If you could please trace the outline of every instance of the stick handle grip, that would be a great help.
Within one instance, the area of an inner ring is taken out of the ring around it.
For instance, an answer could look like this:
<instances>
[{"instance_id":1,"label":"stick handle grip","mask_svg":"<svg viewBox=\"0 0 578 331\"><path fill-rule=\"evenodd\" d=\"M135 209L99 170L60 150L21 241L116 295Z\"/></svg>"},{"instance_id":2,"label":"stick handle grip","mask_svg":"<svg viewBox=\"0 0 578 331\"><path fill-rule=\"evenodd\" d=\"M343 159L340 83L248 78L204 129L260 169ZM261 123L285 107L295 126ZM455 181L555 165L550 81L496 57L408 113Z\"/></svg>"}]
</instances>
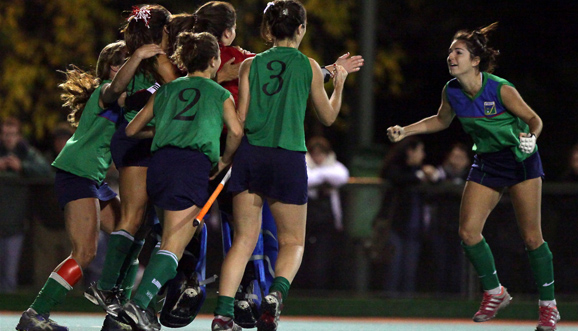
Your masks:
<instances>
[{"instance_id":1,"label":"stick handle grip","mask_svg":"<svg viewBox=\"0 0 578 331\"><path fill-rule=\"evenodd\" d=\"M201 220L202 220L222 190L224 186L229 179L231 175L232 166L228 171L215 190L211 195L193 222L193 225L196 226L200 225Z\"/></svg>"}]
</instances>

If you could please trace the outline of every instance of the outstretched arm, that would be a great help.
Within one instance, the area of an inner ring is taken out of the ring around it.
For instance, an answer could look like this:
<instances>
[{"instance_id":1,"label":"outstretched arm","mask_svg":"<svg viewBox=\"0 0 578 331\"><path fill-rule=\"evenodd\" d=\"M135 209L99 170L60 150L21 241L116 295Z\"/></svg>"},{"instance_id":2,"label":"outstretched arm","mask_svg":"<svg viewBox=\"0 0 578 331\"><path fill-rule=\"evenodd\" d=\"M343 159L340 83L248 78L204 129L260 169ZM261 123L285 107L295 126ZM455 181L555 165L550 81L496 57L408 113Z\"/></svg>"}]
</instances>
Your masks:
<instances>
[{"instance_id":1,"label":"outstretched arm","mask_svg":"<svg viewBox=\"0 0 578 331\"><path fill-rule=\"evenodd\" d=\"M135 52L129 59L120 69L110 84L101 88L101 101L106 105L115 102L126 89L129 83L134 76L138 67L142 60L164 53L161 47L155 44L148 44L140 47Z\"/></svg>"},{"instance_id":2,"label":"outstretched arm","mask_svg":"<svg viewBox=\"0 0 578 331\"><path fill-rule=\"evenodd\" d=\"M446 97L445 90L445 86L442 92L442 101L437 114L423 119L417 122L404 127L397 125L387 129L388 138L393 142L399 142L407 136L437 132L446 129L451 123L455 115Z\"/></svg>"},{"instance_id":3,"label":"outstretched arm","mask_svg":"<svg viewBox=\"0 0 578 331\"><path fill-rule=\"evenodd\" d=\"M334 68L336 65L340 65L344 67L345 70L349 73L355 72L359 71L364 64L364 58L360 55L350 56L349 51L347 53L339 57L334 64L322 67L322 71L324 75L324 82L327 83L332 76L333 78Z\"/></svg>"}]
</instances>

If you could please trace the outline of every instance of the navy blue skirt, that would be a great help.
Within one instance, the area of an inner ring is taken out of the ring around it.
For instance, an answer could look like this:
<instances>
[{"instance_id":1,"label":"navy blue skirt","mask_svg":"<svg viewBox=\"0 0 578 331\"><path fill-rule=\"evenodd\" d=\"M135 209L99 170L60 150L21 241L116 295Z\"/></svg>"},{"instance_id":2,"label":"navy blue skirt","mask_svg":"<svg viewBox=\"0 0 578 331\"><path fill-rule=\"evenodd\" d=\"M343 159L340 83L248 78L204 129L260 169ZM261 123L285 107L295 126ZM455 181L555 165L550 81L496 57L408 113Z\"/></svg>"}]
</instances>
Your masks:
<instances>
[{"instance_id":1,"label":"navy blue skirt","mask_svg":"<svg viewBox=\"0 0 578 331\"><path fill-rule=\"evenodd\" d=\"M84 198L96 198L102 201L108 201L113 199L118 195L104 182L99 184L97 181L83 177L58 169L55 178L55 192L61 209L63 209L68 202Z\"/></svg>"},{"instance_id":2,"label":"navy blue skirt","mask_svg":"<svg viewBox=\"0 0 578 331\"><path fill-rule=\"evenodd\" d=\"M139 166L146 167L150 166L152 138L142 139L132 138L127 136L125 130L128 123L127 119L123 119L112 138L110 148L113 161L117 169L130 166Z\"/></svg>"},{"instance_id":3,"label":"navy blue skirt","mask_svg":"<svg viewBox=\"0 0 578 331\"><path fill-rule=\"evenodd\" d=\"M209 196L208 190L209 176L212 166L210 160L204 153L194 150L168 146L156 151L152 157L147 173L147 193L153 204L165 210L170 210L175 211L187 209L194 205L201 207L205 204Z\"/></svg>"},{"instance_id":4,"label":"navy blue skirt","mask_svg":"<svg viewBox=\"0 0 578 331\"><path fill-rule=\"evenodd\" d=\"M284 203L300 205L307 203L307 171L305 157L305 152L292 151L280 148L263 147L251 145L245 136L234 158L231 178L228 185L228 192L238 193L247 190L251 193L259 193L265 197L275 199Z\"/></svg>"},{"instance_id":5,"label":"navy blue skirt","mask_svg":"<svg viewBox=\"0 0 578 331\"><path fill-rule=\"evenodd\" d=\"M517 161L513 152L509 148L501 151L492 153L478 154L474 156L474 161L467 179L469 181L473 181L485 186L493 188L509 187L529 179L544 177L544 173L539 153L537 151L522 162Z\"/></svg>"}]
</instances>

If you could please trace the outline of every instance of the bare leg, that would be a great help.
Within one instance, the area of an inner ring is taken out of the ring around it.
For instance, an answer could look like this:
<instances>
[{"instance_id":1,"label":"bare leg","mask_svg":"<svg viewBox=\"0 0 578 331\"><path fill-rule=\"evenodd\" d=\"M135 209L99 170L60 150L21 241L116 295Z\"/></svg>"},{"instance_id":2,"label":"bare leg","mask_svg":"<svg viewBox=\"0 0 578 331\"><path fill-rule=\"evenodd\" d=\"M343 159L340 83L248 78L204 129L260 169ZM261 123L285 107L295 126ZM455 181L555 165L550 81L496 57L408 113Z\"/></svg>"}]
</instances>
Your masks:
<instances>
[{"instance_id":1,"label":"bare leg","mask_svg":"<svg viewBox=\"0 0 578 331\"><path fill-rule=\"evenodd\" d=\"M107 201L100 201L100 229L104 231L109 234L113 231L120 222L121 214L121 204L119 198L115 197L114 199Z\"/></svg>"},{"instance_id":2,"label":"bare leg","mask_svg":"<svg viewBox=\"0 0 578 331\"><path fill-rule=\"evenodd\" d=\"M534 178L515 185L510 188L510 194L521 234L526 246L529 251L536 249L544 243L541 227L541 204L542 182L542 178Z\"/></svg>"},{"instance_id":3,"label":"bare leg","mask_svg":"<svg viewBox=\"0 0 578 331\"><path fill-rule=\"evenodd\" d=\"M258 195L245 191L235 195L233 199L233 211L234 233L232 245L223 262L219 286L219 293L221 296L234 297L242 278L246 265L249 260L251 255L255 248L258 238L261 226L260 215L263 204L263 199Z\"/></svg>"},{"instance_id":4,"label":"bare leg","mask_svg":"<svg viewBox=\"0 0 578 331\"><path fill-rule=\"evenodd\" d=\"M146 188L147 167L141 167L132 166L128 167L122 167L119 171L119 176L120 180L119 187L119 191L121 202L121 218L120 223L116 226L115 230L125 230L134 236L143 222L147 207L148 199Z\"/></svg>"},{"instance_id":5,"label":"bare leg","mask_svg":"<svg viewBox=\"0 0 578 331\"><path fill-rule=\"evenodd\" d=\"M164 215L163 234L160 249L169 251L175 254L180 261L185 248L191 240L197 229L193 224L194 219L198 215L200 208L196 206L193 206L184 210L176 211L171 211L165 210Z\"/></svg>"},{"instance_id":6,"label":"bare leg","mask_svg":"<svg viewBox=\"0 0 578 331\"><path fill-rule=\"evenodd\" d=\"M500 200L502 192L468 180L464 189L460 211L459 230L459 234L464 243L468 246L474 245L480 242L483 238L482 231L489 215Z\"/></svg>"},{"instance_id":7,"label":"bare leg","mask_svg":"<svg viewBox=\"0 0 578 331\"><path fill-rule=\"evenodd\" d=\"M306 222L307 204L300 205L288 204L273 200L269 200L269 205L277 226L277 230L279 246L279 252L275 268L275 277L285 277L289 282L292 282L299 269L303 257L304 249Z\"/></svg>"},{"instance_id":8,"label":"bare leg","mask_svg":"<svg viewBox=\"0 0 578 331\"><path fill-rule=\"evenodd\" d=\"M64 211L67 232L72 245L72 251L71 256L83 269L87 267L94 258L96 254L99 232L100 223L99 219L100 215L100 208L98 199L94 198L85 198L72 201L66 204Z\"/></svg>"}]
</instances>

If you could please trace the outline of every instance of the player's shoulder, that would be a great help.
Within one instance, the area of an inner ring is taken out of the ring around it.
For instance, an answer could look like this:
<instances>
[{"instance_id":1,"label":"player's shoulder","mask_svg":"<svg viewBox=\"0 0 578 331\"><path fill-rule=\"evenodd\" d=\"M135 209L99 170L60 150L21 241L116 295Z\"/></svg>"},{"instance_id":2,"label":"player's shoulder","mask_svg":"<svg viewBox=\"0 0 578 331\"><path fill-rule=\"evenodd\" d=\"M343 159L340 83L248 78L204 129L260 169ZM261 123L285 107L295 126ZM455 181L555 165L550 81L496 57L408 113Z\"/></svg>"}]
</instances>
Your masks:
<instances>
[{"instance_id":1,"label":"player's shoulder","mask_svg":"<svg viewBox=\"0 0 578 331\"><path fill-rule=\"evenodd\" d=\"M310 57L307 57L308 60L312 68L321 68L321 67L318 62L314 59Z\"/></svg>"},{"instance_id":2,"label":"player's shoulder","mask_svg":"<svg viewBox=\"0 0 578 331\"><path fill-rule=\"evenodd\" d=\"M454 78L450 80L449 80L444 87L446 90L449 89L461 89L461 85L457 79L458 78Z\"/></svg>"},{"instance_id":3,"label":"player's shoulder","mask_svg":"<svg viewBox=\"0 0 578 331\"><path fill-rule=\"evenodd\" d=\"M246 70L251 67L252 64L255 59L255 57L250 57L252 58L248 58L243 61L240 68L241 71Z\"/></svg>"}]
</instances>

